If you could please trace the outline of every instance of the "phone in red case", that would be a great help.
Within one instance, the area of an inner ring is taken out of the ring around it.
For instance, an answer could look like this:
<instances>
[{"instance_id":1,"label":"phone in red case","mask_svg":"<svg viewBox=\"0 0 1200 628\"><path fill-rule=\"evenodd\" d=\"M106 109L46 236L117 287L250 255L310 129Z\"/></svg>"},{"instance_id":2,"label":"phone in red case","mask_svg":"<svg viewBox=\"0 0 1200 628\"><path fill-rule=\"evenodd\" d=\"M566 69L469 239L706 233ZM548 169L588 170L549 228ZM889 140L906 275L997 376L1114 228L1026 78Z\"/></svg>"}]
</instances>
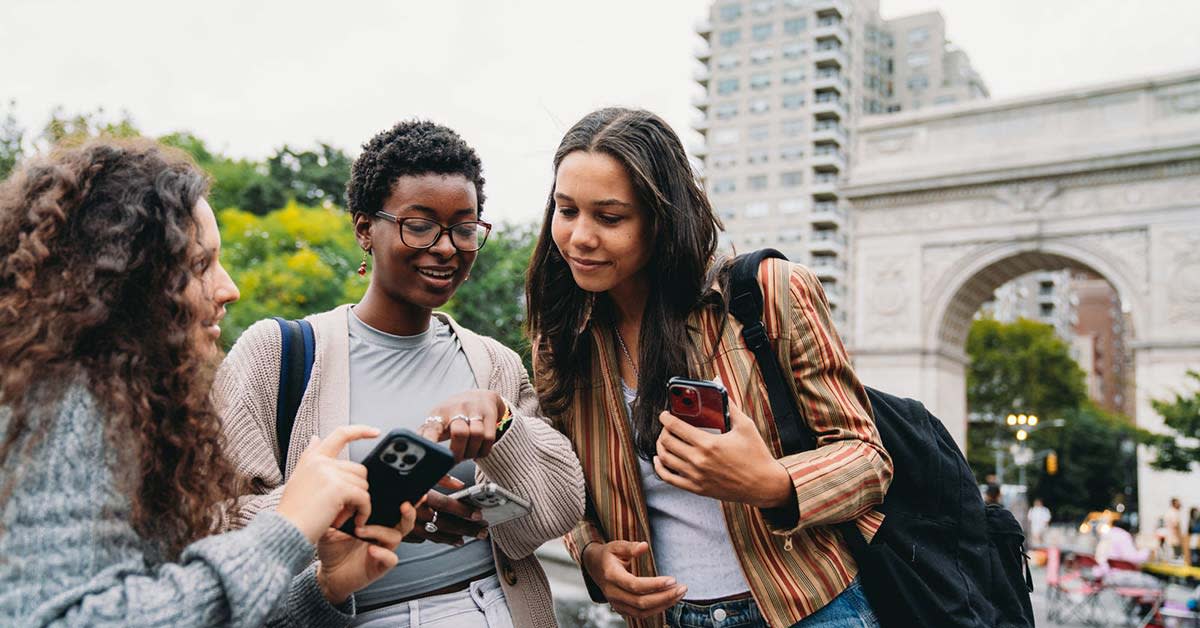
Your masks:
<instances>
[{"instance_id":1,"label":"phone in red case","mask_svg":"<svg viewBox=\"0 0 1200 628\"><path fill-rule=\"evenodd\" d=\"M698 428L718 430L723 433L729 430L728 393L720 383L674 377L668 381L668 396L671 414Z\"/></svg>"}]
</instances>

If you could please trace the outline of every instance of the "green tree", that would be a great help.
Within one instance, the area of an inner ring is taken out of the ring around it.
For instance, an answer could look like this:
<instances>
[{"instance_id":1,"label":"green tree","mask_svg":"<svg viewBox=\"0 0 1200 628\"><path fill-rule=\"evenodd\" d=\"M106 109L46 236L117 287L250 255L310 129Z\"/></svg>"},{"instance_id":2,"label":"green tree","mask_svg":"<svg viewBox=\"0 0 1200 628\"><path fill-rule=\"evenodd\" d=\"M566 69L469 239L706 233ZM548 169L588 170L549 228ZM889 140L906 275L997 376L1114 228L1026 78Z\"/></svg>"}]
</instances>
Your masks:
<instances>
[{"instance_id":1,"label":"green tree","mask_svg":"<svg viewBox=\"0 0 1200 628\"><path fill-rule=\"evenodd\" d=\"M15 106L15 100L8 103L8 110L0 121L0 180L4 180L23 157L25 129L16 120L14 112Z\"/></svg>"},{"instance_id":2,"label":"green tree","mask_svg":"<svg viewBox=\"0 0 1200 628\"><path fill-rule=\"evenodd\" d=\"M228 346L254 321L273 316L297 318L360 299L367 286L367 280L355 274L361 252L355 241L349 217L344 211L329 207L311 208L292 203L262 216L238 209L223 209L218 214L223 243L222 261L239 287L242 296L239 302L230 306L223 328L223 338Z\"/></svg>"},{"instance_id":3,"label":"green tree","mask_svg":"<svg viewBox=\"0 0 1200 628\"><path fill-rule=\"evenodd\" d=\"M1059 472L1048 477L1042 464L1030 464L1026 476L1033 494L1044 497L1057 516L1072 518L1093 509L1105 507L1131 483L1132 451L1129 445L1122 449L1122 442L1133 443L1137 432L1128 419L1103 412L1087 400L1085 375L1071 357L1067 344L1055 335L1053 326L1023 319L1009 324L982 318L974 322L968 336L967 352L971 360L967 375L968 408L975 419L968 430L968 460L980 481L995 470L995 443L1005 450L1017 443L1013 431L1001 421L1010 413L1036 414L1042 422L1031 431L1025 445L1039 454L1039 462L1050 451L1057 452ZM1000 480L1014 481L1015 472Z\"/></svg>"},{"instance_id":4,"label":"green tree","mask_svg":"<svg viewBox=\"0 0 1200 628\"><path fill-rule=\"evenodd\" d=\"M1142 440L1156 449L1156 455L1151 465L1159 469L1187 472L1192 470L1193 465L1200 463L1200 401L1200 387L1188 394L1176 393L1173 400L1151 400L1152 407L1164 420L1165 427L1174 433L1160 434L1145 434ZM1190 369L1187 373L1188 378L1200 385L1200 372Z\"/></svg>"},{"instance_id":5,"label":"green tree","mask_svg":"<svg viewBox=\"0 0 1200 628\"><path fill-rule=\"evenodd\" d=\"M93 137L132 138L141 135L129 112L123 110L118 118L110 118L103 107L98 108L93 112L86 112L67 115L61 107L56 107L52 112L49 120L45 125L40 136L41 141L47 145L76 144Z\"/></svg>"},{"instance_id":6,"label":"green tree","mask_svg":"<svg viewBox=\"0 0 1200 628\"><path fill-rule=\"evenodd\" d=\"M268 176L266 164L243 159L234 159L212 151L202 139L189 132L177 132L160 137L160 141L188 152L201 168L211 175L213 182L208 201L217 210L236 208L261 216L284 206L288 200L286 185Z\"/></svg>"},{"instance_id":7,"label":"green tree","mask_svg":"<svg viewBox=\"0 0 1200 628\"><path fill-rule=\"evenodd\" d=\"M286 192L299 203L314 206L331 204L345 207L345 189L353 160L342 150L324 143L319 143L316 150L297 151L285 145L266 161L268 177L281 185Z\"/></svg>"},{"instance_id":8,"label":"green tree","mask_svg":"<svg viewBox=\"0 0 1200 628\"><path fill-rule=\"evenodd\" d=\"M478 333L492 337L519 353L528 369L530 365L529 344L524 334L525 315L524 292L525 272L529 264L536 238L536 226L531 224L503 225L494 231L479 254L471 272L470 279L459 288L455 296L444 308L460 323Z\"/></svg>"}]
</instances>

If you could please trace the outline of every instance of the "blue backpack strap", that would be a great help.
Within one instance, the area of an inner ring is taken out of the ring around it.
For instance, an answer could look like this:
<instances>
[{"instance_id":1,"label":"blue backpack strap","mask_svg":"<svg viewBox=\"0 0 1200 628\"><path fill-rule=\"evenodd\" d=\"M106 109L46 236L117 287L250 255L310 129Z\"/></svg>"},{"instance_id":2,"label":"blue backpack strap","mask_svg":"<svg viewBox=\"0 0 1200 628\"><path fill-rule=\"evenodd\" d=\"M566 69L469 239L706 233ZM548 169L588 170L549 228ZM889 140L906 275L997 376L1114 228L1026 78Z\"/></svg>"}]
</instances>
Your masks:
<instances>
[{"instance_id":1,"label":"blue backpack strap","mask_svg":"<svg viewBox=\"0 0 1200 628\"><path fill-rule=\"evenodd\" d=\"M279 453L278 463L282 475L286 475L286 468L289 445L297 411L310 378L315 352L315 340L311 324L303 320L295 321L274 317L281 330L281 360L276 415L276 436Z\"/></svg>"}]
</instances>

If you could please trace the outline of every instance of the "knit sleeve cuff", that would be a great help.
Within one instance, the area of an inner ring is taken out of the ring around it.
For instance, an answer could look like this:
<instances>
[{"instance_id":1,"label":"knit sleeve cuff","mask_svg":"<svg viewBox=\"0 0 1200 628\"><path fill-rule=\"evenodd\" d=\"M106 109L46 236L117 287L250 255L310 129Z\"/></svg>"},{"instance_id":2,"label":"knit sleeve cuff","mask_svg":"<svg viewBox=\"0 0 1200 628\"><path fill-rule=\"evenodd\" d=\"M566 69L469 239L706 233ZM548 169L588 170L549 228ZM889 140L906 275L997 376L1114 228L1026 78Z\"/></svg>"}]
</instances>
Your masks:
<instances>
[{"instance_id":1,"label":"knit sleeve cuff","mask_svg":"<svg viewBox=\"0 0 1200 628\"><path fill-rule=\"evenodd\" d=\"M293 619L292 625L307 626L317 626L338 628L351 625L356 612L354 595L350 596L343 604L333 605L324 596L317 582L317 573L318 563L314 562L293 580L288 597L288 616Z\"/></svg>"},{"instance_id":2,"label":"knit sleeve cuff","mask_svg":"<svg viewBox=\"0 0 1200 628\"><path fill-rule=\"evenodd\" d=\"M312 561L314 554L314 547L297 527L281 515L273 511L267 511L260 514L241 531L246 536L254 539L260 548L270 557L278 558L291 574L298 574Z\"/></svg>"}]
</instances>

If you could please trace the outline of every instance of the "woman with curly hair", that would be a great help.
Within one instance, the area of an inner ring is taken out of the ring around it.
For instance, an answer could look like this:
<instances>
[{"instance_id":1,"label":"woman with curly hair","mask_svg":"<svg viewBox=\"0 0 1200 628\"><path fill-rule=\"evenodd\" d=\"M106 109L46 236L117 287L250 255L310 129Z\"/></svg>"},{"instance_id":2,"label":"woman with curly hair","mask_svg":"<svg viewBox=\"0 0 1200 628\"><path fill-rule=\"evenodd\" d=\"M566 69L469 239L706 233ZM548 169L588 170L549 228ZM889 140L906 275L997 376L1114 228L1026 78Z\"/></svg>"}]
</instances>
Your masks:
<instances>
[{"instance_id":1,"label":"woman with curly hair","mask_svg":"<svg viewBox=\"0 0 1200 628\"><path fill-rule=\"evenodd\" d=\"M242 484L224 450L219 418L210 400L222 316L239 292L219 262L220 237L214 215L204 198L208 181L181 153L144 141L95 142L27 163L0 187L0 466L0 625L218 625L255 626L270 622L332 626L349 594L382 574L396 561L391 551L413 525L415 508L405 504L397 529L365 525L357 533L383 546L372 546L331 529L352 515L361 526L371 509L363 466L336 459L346 443L379 433L365 426L346 426L325 440L308 442L275 511L239 533L212 534L234 512ZM315 546L320 560L310 567Z\"/></svg>"},{"instance_id":2,"label":"woman with curly hair","mask_svg":"<svg viewBox=\"0 0 1200 628\"><path fill-rule=\"evenodd\" d=\"M356 594L357 626L493 628L555 626L549 583L533 552L546 541L568 532L582 516L584 493L580 465L565 437L544 420L524 365L515 351L459 325L448 315L438 311L467 278L492 227L480 217L485 201L481 159L462 137L445 126L425 121L404 121L372 137L353 166L346 194L355 234L364 256L360 274L367 275L367 256L374 260L368 287L361 301L307 317L314 329L315 352L311 378L297 410L289 447L279 447L275 430L282 333L275 320L259 321L239 338L222 367L215 387L238 467L246 472L256 493L244 500L240 525L253 515L274 510L295 469L294 451L306 439L351 422L373 425L385 432L398 426L420 431L433 440L447 440L459 463L450 474L463 483L493 482L532 502L531 514L490 527L479 512L432 490L417 515L419 525L397 551L398 565L377 582ZM351 444L350 457L356 460L370 451L369 441ZM286 448L287 460L277 457Z\"/></svg>"}]
</instances>

